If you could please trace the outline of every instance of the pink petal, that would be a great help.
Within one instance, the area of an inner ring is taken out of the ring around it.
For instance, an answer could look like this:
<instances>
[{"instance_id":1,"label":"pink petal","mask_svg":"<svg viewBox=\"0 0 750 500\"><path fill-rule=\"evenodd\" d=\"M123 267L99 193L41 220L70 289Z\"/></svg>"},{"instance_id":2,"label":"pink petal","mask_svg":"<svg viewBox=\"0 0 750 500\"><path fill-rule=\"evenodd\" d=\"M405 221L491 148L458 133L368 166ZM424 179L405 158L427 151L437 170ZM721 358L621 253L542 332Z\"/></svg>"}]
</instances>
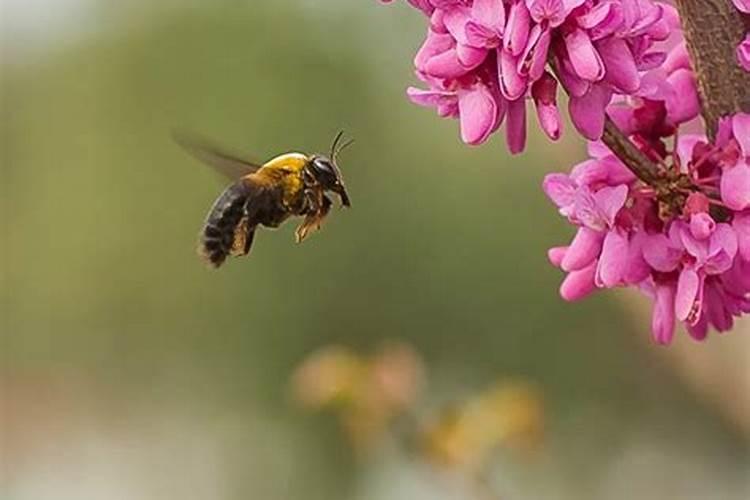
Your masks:
<instances>
[{"instance_id":1,"label":"pink petal","mask_svg":"<svg viewBox=\"0 0 750 500\"><path fill-rule=\"evenodd\" d=\"M506 27L504 33L504 49L516 57L520 55L526 45L529 33L530 25L530 15L526 6L522 1L518 1L511 6Z\"/></svg>"},{"instance_id":2,"label":"pink petal","mask_svg":"<svg viewBox=\"0 0 750 500\"><path fill-rule=\"evenodd\" d=\"M750 263L750 212L735 215L733 226L738 239L738 250L743 260Z\"/></svg>"},{"instance_id":3,"label":"pink petal","mask_svg":"<svg viewBox=\"0 0 750 500\"><path fill-rule=\"evenodd\" d=\"M456 49L457 56L460 63L467 71L480 65L486 58L489 51L486 47L473 47L469 45L459 44Z\"/></svg>"},{"instance_id":4,"label":"pink petal","mask_svg":"<svg viewBox=\"0 0 750 500\"><path fill-rule=\"evenodd\" d=\"M700 109L700 103L694 73L688 69L678 69L667 77L667 83L672 87L673 91L665 102L669 123L677 125L689 121L698 116Z\"/></svg>"},{"instance_id":5,"label":"pink petal","mask_svg":"<svg viewBox=\"0 0 750 500\"><path fill-rule=\"evenodd\" d=\"M497 116L497 103L485 85L478 84L472 90L459 93L459 110L461 134L462 139L466 144L476 145L485 141L493 130Z\"/></svg>"},{"instance_id":6,"label":"pink petal","mask_svg":"<svg viewBox=\"0 0 750 500\"><path fill-rule=\"evenodd\" d=\"M568 248L567 246L562 246L558 247L554 247L549 249L547 253L548 258L550 262L556 267L560 267Z\"/></svg>"},{"instance_id":7,"label":"pink petal","mask_svg":"<svg viewBox=\"0 0 750 500\"><path fill-rule=\"evenodd\" d=\"M663 65L666 60L667 54L664 52L650 52L648 53L641 54L636 58L634 58L636 66L639 71L645 71L652 70L659 67Z\"/></svg>"},{"instance_id":8,"label":"pink petal","mask_svg":"<svg viewBox=\"0 0 750 500\"><path fill-rule=\"evenodd\" d=\"M430 15L434 9L434 7L429 0L408 0L411 5L420 10L424 12L425 14ZM392 0L382 0L389 2Z\"/></svg>"},{"instance_id":9,"label":"pink petal","mask_svg":"<svg viewBox=\"0 0 750 500\"><path fill-rule=\"evenodd\" d=\"M732 132L735 139L740 146L743 156L750 156L750 114L742 113L736 113L732 119Z\"/></svg>"},{"instance_id":10,"label":"pink petal","mask_svg":"<svg viewBox=\"0 0 750 500\"><path fill-rule=\"evenodd\" d=\"M637 178L634 173L630 170L617 158L613 156L611 156L600 161L601 165L605 168L607 175L606 182L610 185L614 185L629 184L637 180Z\"/></svg>"},{"instance_id":11,"label":"pink petal","mask_svg":"<svg viewBox=\"0 0 750 500\"><path fill-rule=\"evenodd\" d=\"M595 82L600 80L604 77L605 71L604 65L599 54L592 43L586 32L580 29L576 29L565 37L565 42L570 60L575 71L578 76L583 79L591 82Z\"/></svg>"},{"instance_id":12,"label":"pink petal","mask_svg":"<svg viewBox=\"0 0 750 500\"><path fill-rule=\"evenodd\" d=\"M407 94L412 103L422 106L429 107L436 107L450 101L455 101L456 98L454 93L441 91L429 90L425 90L413 87L409 87L407 90Z\"/></svg>"},{"instance_id":13,"label":"pink petal","mask_svg":"<svg viewBox=\"0 0 750 500\"><path fill-rule=\"evenodd\" d=\"M526 141L526 116L525 99L521 98L514 101L509 101L507 111L506 138L510 152L514 154L520 153L524 150Z\"/></svg>"},{"instance_id":14,"label":"pink petal","mask_svg":"<svg viewBox=\"0 0 750 500\"><path fill-rule=\"evenodd\" d=\"M721 289L716 286L706 286L704 295L705 295L703 311L709 322L720 332L724 332L730 330L733 325L733 320L731 315L725 304L726 301Z\"/></svg>"},{"instance_id":15,"label":"pink petal","mask_svg":"<svg viewBox=\"0 0 750 500\"><path fill-rule=\"evenodd\" d=\"M625 283L632 285L638 284L649 278L651 273L651 269L643 257L643 246L646 240L646 232L638 232L632 239L629 246L627 258L628 262L626 271L623 277Z\"/></svg>"},{"instance_id":16,"label":"pink petal","mask_svg":"<svg viewBox=\"0 0 750 500\"><path fill-rule=\"evenodd\" d=\"M643 256L647 263L654 269L661 272L670 272L675 270L679 264L683 254L682 250L673 247L666 235L662 234L655 234L646 236L643 246Z\"/></svg>"},{"instance_id":17,"label":"pink petal","mask_svg":"<svg viewBox=\"0 0 750 500\"><path fill-rule=\"evenodd\" d=\"M710 237L716 228L716 223L708 213L696 213L691 216L690 221L690 230L694 237L700 240L704 240Z\"/></svg>"},{"instance_id":18,"label":"pink petal","mask_svg":"<svg viewBox=\"0 0 750 500\"><path fill-rule=\"evenodd\" d=\"M657 343L665 345L670 343L673 337L675 328L675 304L675 290L673 285L656 285L655 298L653 311L652 326L653 338Z\"/></svg>"},{"instance_id":19,"label":"pink petal","mask_svg":"<svg viewBox=\"0 0 750 500\"><path fill-rule=\"evenodd\" d=\"M740 11L744 13L750 13L750 0L732 0L736 8Z\"/></svg>"},{"instance_id":20,"label":"pink petal","mask_svg":"<svg viewBox=\"0 0 750 500\"><path fill-rule=\"evenodd\" d=\"M691 62L685 42L682 41L671 49L668 53L662 69L668 74L670 74L678 69L691 69Z\"/></svg>"},{"instance_id":21,"label":"pink petal","mask_svg":"<svg viewBox=\"0 0 750 500\"><path fill-rule=\"evenodd\" d=\"M704 135L694 134L681 134L678 140L676 151L681 165L685 166L692 160L694 148L700 143L705 143L706 139Z\"/></svg>"},{"instance_id":22,"label":"pink petal","mask_svg":"<svg viewBox=\"0 0 750 500\"><path fill-rule=\"evenodd\" d=\"M569 111L572 120L577 130L586 138L592 140L598 140L603 135L605 116L605 109L611 97L611 92L602 85L594 85L588 93L581 97L570 96L569 105Z\"/></svg>"},{"instance_id":23,"label":"pink petal","mask_svg":"<svg viewBox=\"0 0 750 500\"><path fill-rule=\"evenodd\" d=\"M703 341L707 337L708 329L708 323L703 315L698 320L696 324L692 325L688 323L687 328L688 332L693 339L697 341Z\"/></svg>"},{"instance_id":24,"label":"pink petal","mask_svg":"<svg viewBox=\"0 0 750 500\"><path fill-rule=\"evenodd\" d=\"M426 61L422 68L423 71L429 75L437 78L450 79L458 78L466 74L470 69L463 65L459 59L457 49L455 48L432 57Z\"/></svg>"},{"instance_id":25,"label":"pink petal","mask_svg":"<svg viewBox=\"0 0 750 500\"><path fill-rule=\"evenodd\" d=\"M531 58L529 70L529 77L533 80L540 78L544 71L548 58L549 49L551 41L551 31L547 29L541 32L541 34L533 50L533 57Z\"/></svg>"},{"instance_id":26,"label":"pink petal","mask_svg":"<svg viewBox=\"0 0 750 500\"><path fill-rule=\"evenodd\" d=\"M594 196L597 204L607 223L611 228L614 224L615 218L624 205L628 197L629 189L625 184L613 187L607 186L596 192Z\"/></svg>"},{"instance_id":27,"label":"pink petal","mask_svg":"<svg viewBox=\"0 0 750 500\"><path fill-rule=\"evenodd\" d=\"M570 96L580 97L588 93L592 86L590 83L578 77L575 73L568 59L566 58L560 63L558 59L555 64L558 78L565 89Z\"/></svg>"},{"instance_id":28,"label":"pink petal","mask_svg":"<svg viewBox=\"0 0 750 500\"><path fill-rule=\"evenodd\" d=\"M577 185L568 175L559 173L553 173L545 176L542 186L543 190L550 200L558 206L562 211L568 209L574 204ZM571 215L568 213L561 214L565 216Z\"/></svg>"},{"instance_id":29,"label":"pink petal","mask_svg":"<svg viewBox=\"0 0 750 500\"><path fill-rule=\"evenodd\" d=\"M430 30L436 33L446 34L448 31L444 21L445 11L440 9L434 11L430 17Z\"/></svg>"},{"instance_id":30,"label":"pink petal","mask_svg":"<svg viewBox=\"0 0 750 500\"><path fill-rule=\"evenodd\" d=\"M737 60L740 66L746 71L750 71L750 34L736 47L736 54Z\"/></svg>"},{"instance_id":31,"label":"pink petal","mask_svg":"<svg viewBox=\"0 0 750 500\"><path fill-rule=\"evenodd\" d=\"M443 21L447 29L458 44L468 44L468 41L466 37L466 26L471 18L469 9L462 6L455 6L444 11Z\"/></svg>"},{"instance_id":32,"label":"pink petal","mask_svg":"<svg viewBox=\"0 0 750 500\"><path fill-rule=\"evenodd\" d=\"M725 147L733 137L732 124L733 120L733 116L722 116L719 120L718 128L715 141L715 145L721 147Z\"/></svg>"},{"instance_id":33,"label":"pink petal","mask_svg":"<svg viewBox=\"0 0 750 500\"><path fill-rule=\"evenodd\" d=\"M605 236L604 232L595 231L585 227L581 227L572 241L561 263L561 268L567 272L579 270L591 264L598 256L602 248L602 244Z\"/></svg>"},{"instance_id":34,"label":"pink petal","mask_svg":"<svg viewBox=\"0 0 750 500\"><path fill-rule=\"evenodd\" d=\"M594 281L594 277L596 269L596 263L593 263L585 268L568 274L561 285L560 290L560 294L563 299L567 301L575 301L583 298L588 295L596 289Z\"/></svg>"},{"instance_id":35,"label":"pink petal","mask_svg":"<svg viewBox=\"0 0 750 500\"><path fill-rule=\"evenodd\" d=\"M582 224L597 231L604 231L607 227L607 221L594 195L587 186L583 186L578 189L576 193L573 217L578 220Z\"/></svg>"},{"instance_id":36,"label":"pink petal","mask_svg":"<svg viewBox=\"0 0 750 500\"><path fill-rule=\"evenodd\" d=\"M675 314L678 320L692 323L696 321L700 313L701 291L702 280L694 270L686 268L679 275L675 305Z\"/></svg>"},{"instance_id":37,"label":"pink petal","mask_svg":"<svg viewBox=\"0 0 750 500\"><path fill-rule=\"evenodd\" d=\"M693 236L688 225L678 220L671 228L679 238L679 242L691 256L695 258L699 262L703 262L708 256L708 242L704 240L699 240Z\"/></svg>"},{"instance_id":38,"label":"pink petal","mask_svg":"<svg viewBox=\"0 0 750 500\"><path fill-rule=\"evenodd\" d=\"M559 0L526 0L526 4L530 12L531 17L535 22L540 24L547 20L550 27L556 27L563 23L568 14L576 5L565 5L573 3L579 5L585 0L576 0L575 2Z\"/></svg>"},{"instance_id":39,"label":"pink petal","mask_svg":"<svg viewBox=\"0 0 750 500\"><path fill-rule=\"evenodd\" d=\"M581 28L590 29L595 28L605 22L613 9L614 4L611 2L600 2L585 13L577 17L576 21Z\"/></svg>"},{"instance_id":40,"label":"pink petal","mask_svg":"<svg viewBox=\"0 0 750 500\"><path fill-rule=\"evenodd\" d=\"M638 90L640 83L640 77L635 61L626 41L622 39L612 37L608 37L596 43L596 50L600 55L606 69L606 81L627 94L631 94Z\"/></svg>"},{"instance_id":41,"label":"pink petal","mask_svg":"<svg viewBox=\"0 0 750 500\"><path fill-rule=\"evenodd\" d=\"M646 2L634 2L640 10L637 21L631 26L630 31L631 36L636 36L646 33L654 39L662 40L667 38L669 33L663 33L664 30L668 30L669 25L657 26L657 23L661 20L663 13L662 6L654 3Z\"/></svg>"},{"instance_id":42,"label":"pink petal","mask_svg":"<svg viewBox=\"0 0 750 500\"><path fill-rule=\"evenodd\" d=\"M716 228L710 239L708 251L708 257L703 266L704 272L708 274L720 274L729 270L732 266L735 257L738 251L738 239L733 227L726 223L719 223Z\"/></svg>"},{"instance_id":43,"label":"pink petal","mask_svg":"<svg viewBox=\"0 0 750 500\"><path fill-rule=\"evenodd\" d=\"M504 97L510 101L514 101L522 97L525 93L527 89L527 79L521 76L517 70L518 64L518 58L503 49L499 54L498 66L501 91Z\"/></svg>"},{"instance_id":44,"label":"pink petal","mask_svg":"<svg viewBox=\"0 0 750 500\"><path fill-rule=\"evenodd\" d=\"M429 30L426 38L416 55L414 61L415 67L418 69L423 70L428 60L438 55L455 48L455 41L451 35L447 34L439 34Z\"/></svg>"},{"instance_id":45,"label":"pink petal","mask_svg":"<svg viewBox=\"0 0 750 500\"><path fill-rule=\"evenodd\" d=\"M564 8L564 15L567 16L571 11L580 6L584 4L586 0L563 0Z\"/></svg>"},{"instance_id":46,"label":"pink petal","mask_svg":"<svg viewBox=\"0 0 750 500\"><path fill-rule=\"evenodd\" d=\"M595 281L598 286L607 288L611 288L620 284L627 269L629 250L629 243L627 235L624 231L616 229L608 231L603 243L600 257L598 263Z\"/></svg>"},{"instance_id":47,"label":"pink petal","mask_svg":"<svg viewBox=\"0 0 750 500\"><path fill-rule=\"evenodd\" d=\"M468 45L475 47L494 48L498 46L500 42L500 39L495 31L483 25L473 21L469 21L466 26L466 38L468 42Z\"/></svg>"},{"instance_id":48,"label":"pink petal","mask_svg":"<svg viewBox=\"0 0 750 500\"><path fill-rule=\"evenodd\" d=\"M730 209L740 211L750 207L750 166L742 160L732 167L725 168L720 182L721 196L722 200Z\"/></svg>"},{"instance_id":49,"label":"pink petal","mask_svg":"<svg viewBox=\"0 0 750 500\"><path fill-rule=\"evenodd\" d=\"M482 24L495 30L501 34L505 26L505 7L502 0L474 0L471 13L473 18Z\"/></svg>"},{"instance_id":50,"label":"pink petal","mask_svg":"<svg viewBox=\"0 0 750 500\"><path fill-rule=\"evenodd\" d=\"M594 158L599 159L610 156L614 153L601 141L596 140L587 142L587 153Z\"/></svg>"},{"instance_id":51,"label":"pink petal","mask_svg":"<svg viewBox=\"0 0 750 500\"><path fill-rule=\"evenodd\" d=\"M528 40L526 45L518 60L517 67L517 71L524 76L528 76L533 80L539 77L544 69L547 59L547 53L550 41L549 30L543 30L540 25L534 25L530 32Z\"/></svg>"},{"instance_id":52,"label":"pink petal","mask_svg":"<svg viewBox=\"0 0 750 500\"><path fill-rule=\"evenodd\" d=\"M571 171L570 177L579 185L591 186L595 184L601 183L606 181L608 177L607 167L606 166L604 160L596 159L589 159L575 165Z\"/></svg>"},{"instance_id":53,"label":"pink petal","mask_svg":"<svg viewBox=\"0 0 750 500\"><path fill-rule=\"evenodd\" d=\"M556 101L557 85L557 80L548 73L545 72L532 86L531 92L536 106L538 120L543 131L553 140L559 139L561 132L561 121L559 112Z\"/></svg>"}]
</instances>

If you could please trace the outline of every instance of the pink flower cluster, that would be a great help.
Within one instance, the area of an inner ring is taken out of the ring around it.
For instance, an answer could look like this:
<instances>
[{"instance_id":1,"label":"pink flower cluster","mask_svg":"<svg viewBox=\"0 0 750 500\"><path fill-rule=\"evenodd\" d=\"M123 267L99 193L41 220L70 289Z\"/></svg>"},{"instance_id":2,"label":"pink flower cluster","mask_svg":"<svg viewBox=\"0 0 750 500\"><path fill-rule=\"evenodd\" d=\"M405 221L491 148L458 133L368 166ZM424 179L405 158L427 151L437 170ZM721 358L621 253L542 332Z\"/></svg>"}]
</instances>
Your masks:
<instances>
[{"instance_id":1,"label":"pink flower cluster","mask_svg":"<svg viewBox=\"0 0 750 500\"><path fill-rule=\"evenodd\" d=\"M745 35L744 40L737 46L737 58L741 67L747 71L750 71L750 32ZM744 14L750 14L750 0L733 0L735 7Z\"/></svg>"},{"instance_id":2,"label":"pink flower cluster","mask_svg":"<svg viewBox=\"0 0 750 500\"><path fill-rule=\"evenodd\" d=\"M601 143L591 143L589 151L592 158L577 165L570 174L549 174L542 185L547 195L559 208L560 213L579 228L569 246L553 248L548 252L551 262L568 273L559 291L566 300L580 299L598 288L636 286L654 300L652 329L655 341L665 344L672 340L676 321L683 322L694 339L704 340L710 326L722 333L732 327L734 318L750 312L750 115L741 113L722 121L716 142L711 145L703 135L681 135L671 152L656 139L641 142L641 148L660 164L660 177L671 188L663 193L641 182Z\"/></svg>"},{"instance_id":3,"label":"pink flower cluster","mask_svg":"<svg viewBox=\"0 0 750 500\"><path fill-rule=\"evenodd\" d=\"M526 137L526 100L529 96L534 102L540 127L554 141L561 136L561 124L556 98L558 81L570 96L569 112L575 127L586 137L593 140L600 138L604 127L605 109L614 94L635 95L641 89L643 72L658 67L666 56L654 46L656 42L665 40L679 25L677 13L672 6L651 0L408 0L430 18L427 36L415 59L416 74L428 87L427 91L411 87L407 93L414 103L435 108L440 116L459 118L462 140L469 144L481 144L506 121L506 137L510 151L516 153L524 150Z\"/></svg>"}]
</instances>

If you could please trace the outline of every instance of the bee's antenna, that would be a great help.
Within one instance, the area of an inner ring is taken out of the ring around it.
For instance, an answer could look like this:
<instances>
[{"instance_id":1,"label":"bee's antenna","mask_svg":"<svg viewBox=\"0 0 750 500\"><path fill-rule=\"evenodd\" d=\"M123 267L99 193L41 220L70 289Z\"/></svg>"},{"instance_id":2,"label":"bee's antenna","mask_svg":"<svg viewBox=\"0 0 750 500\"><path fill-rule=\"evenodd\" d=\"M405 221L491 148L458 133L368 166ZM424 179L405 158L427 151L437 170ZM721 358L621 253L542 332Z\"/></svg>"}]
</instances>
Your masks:
<instances>
[{"instance_id":1,"label":"bee's antenna","mask_svg":"<svg viewBox=\"0 0 750 500\"><path fill-rule=\"evenodd\" d=\"M345 131L341 130L340 130L335 137L331 146L330 153L330 155L331 159L335 159L335 157L337 154L337 149L336 149L339 142Z\"/></svg>"},{"instance_id":2,"label":"bee's antenna","mask_svg":"<svg viewBox=\"0 0 750 500\"><path fill-rule=\"evenodd\" d=\"M355 140L354 139L350 139L344 143L333 153L333 158L331 159L335 162L339 154L345 149L355 142Z\"/></svg>"}]
</instances>

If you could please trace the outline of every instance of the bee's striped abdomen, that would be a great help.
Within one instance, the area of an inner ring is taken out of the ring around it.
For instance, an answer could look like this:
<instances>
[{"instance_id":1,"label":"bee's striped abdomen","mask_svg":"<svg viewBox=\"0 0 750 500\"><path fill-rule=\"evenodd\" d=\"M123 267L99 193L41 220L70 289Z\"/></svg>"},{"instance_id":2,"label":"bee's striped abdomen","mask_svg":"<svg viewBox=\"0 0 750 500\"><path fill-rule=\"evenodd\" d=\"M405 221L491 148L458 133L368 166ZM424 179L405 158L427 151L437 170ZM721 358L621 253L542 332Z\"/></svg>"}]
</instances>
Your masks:
<instances>
[{"instance_id":1,"label":"bee's striped abdomen","mask_svg":"<svg viewBox=\"0 0 750 500\"><path fill-rule=\"evenodd\" d=\"M249 194L248 186L241 181L228 187L215 202L208 215L200 239L199 253L213 266L218 268L232 251L235 239L235 232L243 217L245 204Z\"/></svg>"}]
</instances>

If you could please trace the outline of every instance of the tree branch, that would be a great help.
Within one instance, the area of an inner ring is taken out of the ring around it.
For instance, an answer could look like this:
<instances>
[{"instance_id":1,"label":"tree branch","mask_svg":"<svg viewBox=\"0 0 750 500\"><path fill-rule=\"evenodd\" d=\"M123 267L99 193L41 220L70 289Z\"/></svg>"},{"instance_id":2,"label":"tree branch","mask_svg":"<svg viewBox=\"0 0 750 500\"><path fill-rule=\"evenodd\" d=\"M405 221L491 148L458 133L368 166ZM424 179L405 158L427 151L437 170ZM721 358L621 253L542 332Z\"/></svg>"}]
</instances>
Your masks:
<instances>
[{"instance_id":1,"label":"tree branch","mask_svg":"<svg viewBox=\"0 0 750 500\"><path fill-rule=\"evenodd\" d=\"M602 140L619 159L641 180L645 183L657 189L663 184L657 175L657 167L643 152L639 150L621 130L616 125L608 116L605 119L605 126Z\"/></svg>"},{"instance_id":2,"label":"tree branch","mask_svg":"<svg viewBox=\"0 0 750 500\"><path fill-rule=\"evenodd\" d=\"M747 19L735 8L731 0L676 0L688 48L696 75L701 99L701 112L705 121L708 137L713 141L717 132L718 120L723 116L734 114L739 111L750 112L750 73L744 71L739 65L736 58L736 47L742 40L747 30Z\"/></svg>"}]
</instances>

